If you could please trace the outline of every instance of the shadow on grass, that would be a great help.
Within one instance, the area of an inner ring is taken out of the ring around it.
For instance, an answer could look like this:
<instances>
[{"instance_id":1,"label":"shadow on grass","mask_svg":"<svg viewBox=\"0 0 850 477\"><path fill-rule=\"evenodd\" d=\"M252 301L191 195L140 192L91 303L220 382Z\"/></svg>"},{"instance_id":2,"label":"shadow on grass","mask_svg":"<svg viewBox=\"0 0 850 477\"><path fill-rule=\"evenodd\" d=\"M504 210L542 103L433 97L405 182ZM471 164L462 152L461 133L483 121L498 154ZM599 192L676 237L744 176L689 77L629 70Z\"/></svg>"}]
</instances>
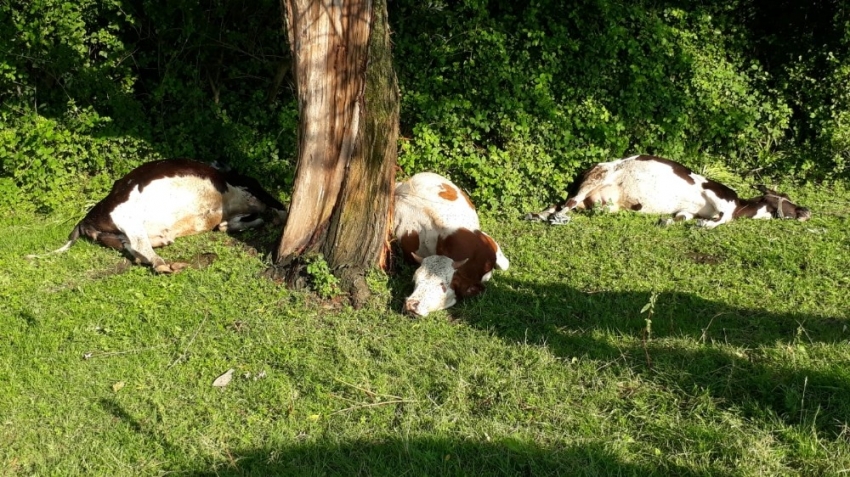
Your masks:
<instances>
[{"instance_id":1,"label":"shadow on grass","mask_svg":"<svg viewBox=\"0 0 850 477\"><path fill-rule=\"evenodd\" d=\"M547 475L631 475L635 476L666 475L688 476L705 474L671 463L650 467L625 461L617 455L616 451L598 442L563 447L547 448L510 438L503 438L493 442L428 437L408 439L391 438L345 442L324 442L294 443L284 447L229 452L227 461L211 464L209 469L175 470L177 474L197 477L214 476L279 476L362 475L380 476L421 475L542 476ZM148 429L113 399L101 399L98 404L109 414L149 441L171 454L179 454L181 450L161 435ZM723 476L728 474L715 472L711 475Z\"/></svg>"},{"instance_id":2,"label":"shadow on grass","mask_svg":"<svg viewBox=\"0 0 850 477\"><path fill-rule=\"evenodd\" d=\"M646 467L639 464L625 462L612 451L599 444L589 444L550 449L515 441L495 443L433 438L416 438L408 440L393 439L348 442L340 444L320 443L294 444L290 447L235 453L232 461L220 465L213 469L184 474L197 477L216 476L278 476L362 475L396 477L402 475L418 476L445 475L486 476L605 475L627 475L632 476L667 475L689 476L697 474L689 469L674 465L663 469Z\"/></svg>"},{"instance_id":3,"label":"shadow on grass","mask_svg":"<svg viewBox=\"0 0 850 477\"><path fill-rule=\"evenodd\" d=\"M611 363L613 368L628 369L675 392L691 393L704 389L726 406L742 410L749 416L774 414L789 425L815 429L825 437L834 438L841 432L850 414L850 373L845 362L819 362L817 368L809 367L807 347L821 343L836 343L847 339L847 317L823 317L792 313L778 314L756 309L737 308L686 293L666 292L657 294L652 315L650 339L646 339L647 313L640 312L652 299L649 292L610 292L586 293L561 284L526 283L502 276L498 286L489 288L479 302L472 301L453 310L452 314L472 326L487 330L509 342L546 345L556 356L569 359L576 357ZM477 312L485 303L497 311ZM601 338L599 331L609 335Z\"/></svg>"}]
</instances>

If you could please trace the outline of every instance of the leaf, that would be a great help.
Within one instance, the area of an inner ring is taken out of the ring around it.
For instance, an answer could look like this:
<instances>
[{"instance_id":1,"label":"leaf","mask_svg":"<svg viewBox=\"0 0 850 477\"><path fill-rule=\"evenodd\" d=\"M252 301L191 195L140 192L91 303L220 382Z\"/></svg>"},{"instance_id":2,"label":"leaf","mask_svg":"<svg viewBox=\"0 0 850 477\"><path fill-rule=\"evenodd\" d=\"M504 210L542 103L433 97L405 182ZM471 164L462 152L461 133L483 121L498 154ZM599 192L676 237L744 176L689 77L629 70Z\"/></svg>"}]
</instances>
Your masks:
<instances>
[{"instance_id":1,"label":"leaf","mask_svg":"<svg viewBox=\"0 0 850 477\"><path fill-rule=\"evenodd\" d=\"M125 383L124 381L121 381L114 383L112 386L113 391L116 392L120 391L124 386L125 388Z\"/></svg>"},{"instance_id":2,"label":"leaf","mask_svg":"<svg viewBox=\"0 0 850 477\"><path fill-rule=\"evenodd\" d=\"M232 376L235 370L232 368L227 371L215 379L212 384L215 387L224 387L228 385L232 380Z\"/></svg>"}]
</instances>

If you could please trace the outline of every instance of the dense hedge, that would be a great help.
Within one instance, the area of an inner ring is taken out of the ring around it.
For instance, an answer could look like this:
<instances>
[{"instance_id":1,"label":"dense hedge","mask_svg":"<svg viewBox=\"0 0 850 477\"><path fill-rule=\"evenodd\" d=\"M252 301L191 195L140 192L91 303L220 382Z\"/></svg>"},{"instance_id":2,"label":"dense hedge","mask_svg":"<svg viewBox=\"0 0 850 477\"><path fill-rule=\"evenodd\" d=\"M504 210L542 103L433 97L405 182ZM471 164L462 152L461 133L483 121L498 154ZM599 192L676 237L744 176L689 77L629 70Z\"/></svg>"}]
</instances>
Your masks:
<instances>
[{"instance_id":1,"label":"dense hedge","mask_svg":"<svg viewBox=\"0 0 850 477\"><path fill-rule=\"evenodd\" d=\"M838 0L616 1L611 0L390 1L396 62L402 94L401 165L407 173L428 169L448 174L468 189L482 206L524 210L560 197L577 172L592 163L637 152L667 155L694 166L722 165L733 171L808 180L847 178L850 147L850 13ZM163 3L151 0L10 0L0 10L0 206L49 210L68 203L83 207L104 192L114 177L152 158L184 156L223 160L260 178L269 187L285 194L292 184L297 113L287 73L289 66L278 1L177 0Z\"/></svg>"},{"instance_id":2,"label":"dense hedge","mask_svg":"<svg viewBox=\"0 0 850 477\"><path fill-rule=\"evenodd\" d=\"M634 153L654 153L678 159L695 167L718 162L736 171L817 179L846 174L850 155L847 76L850 65L850 10L839 11L839 2L811 2L731 0L716 1L620 2L601 0L514 2L510 0L458 2L398 2L396 10L397 65L403 88L403 165L407 170L434 169L450 172L489 205L528 208L540 200L563 197L565 186L588 164ZM819 10L818 18L806 17L800 9ZM807 37L813 29L822 33L819 38Z\"/></svg>"},{"instance_id":3,"label":"dense hedge","mask_svg":"<svg viewBox=\"0 0 850 477\"><path fill-rule=\"evenodd\" d=\"M150 0L12 0L11 7L1 7L0 36L4 42L0 54L0 206L52 208L71 201L85 205L84 197L96 198L104 192L114 178L141 163L160 157L194 157L206 160L222 160L259 177L271 188L284 190L291 186L297 113L286 84L273 81L280 71L289 69L278 1L272 0L245 2L179 0L166 2Z\"/></svg>"}]
</instances>

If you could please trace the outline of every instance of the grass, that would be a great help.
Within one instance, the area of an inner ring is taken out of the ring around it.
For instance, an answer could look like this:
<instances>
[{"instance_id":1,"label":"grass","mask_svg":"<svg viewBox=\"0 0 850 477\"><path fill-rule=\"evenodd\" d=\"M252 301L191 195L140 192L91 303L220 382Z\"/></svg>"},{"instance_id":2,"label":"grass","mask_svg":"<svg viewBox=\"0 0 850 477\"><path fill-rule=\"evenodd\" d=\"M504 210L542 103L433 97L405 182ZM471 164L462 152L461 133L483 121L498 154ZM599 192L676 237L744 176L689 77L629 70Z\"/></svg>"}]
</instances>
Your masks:
<instances>
[{"instance_id":1,"label":"grass","mask_svg":"<svg viewBox=\"0 0 850 477\"><path fill-rule=\"evenodd\" d=\"M400 315L402 298L411 291L410 269L404 267L391 277L373 276L374 302L359 310L260 278L274 230L233 237L215 233L182 239L160 252L167 259L194 259L199 266L174 276L156 276L144 267L129 266L116 252L82 241L66 254L30 261L22 257L60 246L82 212L44 217L10 215L0 220L0 475L260 475L709 475L713 476L844 475L850 468L850 358L847 302L850 283L850 192L802 188L789 193L814 210L811 222L741 220L709 231L686 224L656 228L656 218L634 214L577 214L568 226L552 227L495 215L484 217L485 229L499 241L512 263L509 271L497 273L483 296L419 320ZM234 380L225 388L212 387L213 380L232 367Z\"/></svg>"}]
</instances>

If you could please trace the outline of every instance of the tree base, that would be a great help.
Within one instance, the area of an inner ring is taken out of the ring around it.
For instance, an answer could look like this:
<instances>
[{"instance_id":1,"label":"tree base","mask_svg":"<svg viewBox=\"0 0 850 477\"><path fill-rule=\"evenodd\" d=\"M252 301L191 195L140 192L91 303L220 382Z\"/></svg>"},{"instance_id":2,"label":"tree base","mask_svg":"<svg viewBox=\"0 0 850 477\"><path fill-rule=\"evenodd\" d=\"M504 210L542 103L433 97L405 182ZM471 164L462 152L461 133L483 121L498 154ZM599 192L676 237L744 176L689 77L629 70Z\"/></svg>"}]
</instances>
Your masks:
<instances>
[{"instance_id":1,"label":"tree base","mask_svg":"<svg viewBox=\"0 0 850 477\"><path fill-rule=\"evenodd\" d=\"M306 270L306 263L299 257L294 257L284 262L271 265L261 273L263 277L284 285L291 289L300 290L310 289L310 277ZM365 272L345 268L334 273L340 280L342 289L347 293L351 306L355 309L359 309L366 305L371 297L372 293L365 278Z\"/></svg>"}]
</instances>

